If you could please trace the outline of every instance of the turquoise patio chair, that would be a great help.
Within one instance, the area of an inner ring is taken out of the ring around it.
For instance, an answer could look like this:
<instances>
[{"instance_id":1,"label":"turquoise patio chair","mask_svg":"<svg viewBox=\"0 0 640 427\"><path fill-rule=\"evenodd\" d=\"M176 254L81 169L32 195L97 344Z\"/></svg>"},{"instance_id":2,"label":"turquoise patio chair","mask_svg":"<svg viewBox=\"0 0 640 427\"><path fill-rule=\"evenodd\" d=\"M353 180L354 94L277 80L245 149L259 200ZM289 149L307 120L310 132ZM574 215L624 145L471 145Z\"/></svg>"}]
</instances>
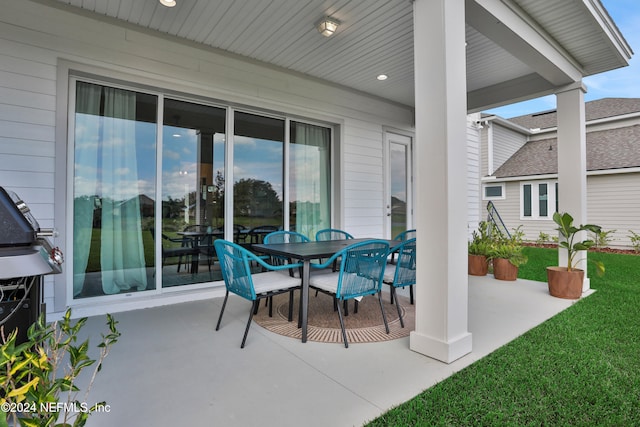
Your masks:
<instances>
[{"instance_id":1,"label":"turquoise patio chair","mask_svg":"<svg viewBox=\"0 0 640 427\"><path fill-rule=\"evenodd\" d=\"M412 238L417 238L416 229L410 229L401 232L392 239L399 242L400 242L411 239ZM390 261L392 264L395 263L395 252L392 252Z\"/></svg>"},{"instance_id":2,"label":"turquoise patio chair","mask_svg":"<svg viewBox=\"0 0 640 427\"><path fill-rule=\"evenodd\" d=\"M398 255L397 262L386 267L384 275L384 283L390 286L391 302L395 301L396 306L401 325L404 329L404 324L396 292L396 288L409 286L411 304L413 304L413 287L416 282L416 238L405 240L405 241L393 249Z\"/></svg>"},{"instance_id":3,"label":"turquoise patio chair","mask_svg":"<svg viewBox=\"0 0 640 427\"><path fill-rule=\"evenodd\" d=\"M325 268L333 263L336 259L341 258L340 266L337 272L327 274L311 275L309 286L334 297L334 305L337 309L345 347L348 348L348 341L344 325L341 306L343 302L348 300L377 294L384 323L388 335L389 329L382 301L381 290L387 258L389 251L389 245L387 241L379 240L370 240L364 242L356 243L348 246L335 254L324 263L311 266L317 268Z\"/></svg>"},{"instance_id":4,"label":"turquoise patio chair","mask_svg":"<svg viewBox=\"0 0 640 427\"><path fill-rule=\"evenodd\" d=\"M264 244L293 243L305 242L309 242L311 240L303 234L297 232L280 230L280 231L271 232L264 237ZM292 260L284 257L275 256L271 256L271 260L273 264L278 265L283 265L288 263L292 263ZM293 270L290 270L290 275L294 275Z\"/></svg>"},{"instance_id":5,"label":"turquoise patio chair","mask_svg":"<svg viewBox=\"0 0 640 427\"><path fill-rule=\"evenodd\" d=\"M340 240L347 239L351 239L355 238L352 235L345 231L337 229L324 229L317 232L315 237L316 241Z\"/></svg>"},{"instance_id":6,"label":"turquoise patio chair","mask_svg":"<svg viewBox=\"0 0 640 427\"><path fill-rule=\"evenodd\" d=\"M275 231L268 234L264 237L264 244L277 243L289 243L304 242L308 242L311 240L303 234L297 232L280 230L281 231Z\"/></svg>"},{"instance_id":7,"label":"turquoise patio chair","mask_svg":"<svg viewBox=\"0 0 640 427\"><path fill-rule=\"evenodd\" d=\"M237 244L219 238L214 244L219 261L226 289L224 300L216 327L218 331L230 292L235 294L252 302L252 306L240 348L244 347L253 316L257 312L260 299L268 298L286 292L290 292L289 305L289 321L292 321L293 305L293 290L301 288L301 279L290 276L287 272L288 269L303 267L300 263L284 265L271 265L248 250ZM253 275L251 269L251 262L255 262L267 271Z\"/></svg>"},{"instance_id":8,"label":"turquoise patio chair","mask_svg":"<svg viewBox=\"0 0 640 427\"><path fill-rule=\"evenodd\" d=\"M395 236L393 240L399 241L403 241L418 237L417 236L416 233L416 229L411 229L400 232L398 235Z\"/></svg>"},{"instance_id":9,"label":"turquoise patio chair","mask_svg":"<svg viewBox=\"0 0 640 427\"><path fill-rule=\"evenodd\" d=\"M324 229L317 232L315 237L316 241L344 240L353 239L355 237L345 231L337 229ZM337 270L337 265L338 259L336 259L332 265L332 270L335 271Z\"/></svg>"}]
</instances>

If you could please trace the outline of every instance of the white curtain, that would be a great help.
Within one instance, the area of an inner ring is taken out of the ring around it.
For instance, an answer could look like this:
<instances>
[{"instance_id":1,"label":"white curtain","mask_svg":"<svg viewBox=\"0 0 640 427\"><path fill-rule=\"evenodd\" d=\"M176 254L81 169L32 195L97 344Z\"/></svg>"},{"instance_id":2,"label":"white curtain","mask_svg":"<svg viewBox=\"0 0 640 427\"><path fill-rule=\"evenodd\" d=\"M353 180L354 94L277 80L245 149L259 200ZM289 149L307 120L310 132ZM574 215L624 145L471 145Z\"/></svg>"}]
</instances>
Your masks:
<instances>
[{"instance_id":1,"label":"white curtain","mask_svg":"<svg viewBox=\"0 0 640 427\"><path fill-rule=\"evenodd\" d=\"M100 140L102 119L99 115L101 92L101 87L84 83L78 83L76 91L75 160L74 189L73 264L73 293L75 298L82 292L85 280L85 274L88 262L93 228L94 211L97 191L97 171L98 145Z\"/></svg>"},{"instance_id":2,"label":"white curtain","mask_svg":"<svg viewBox=\"0 0 640 427\"><path fill-rule=\"evenodd\" d=\"M104 115L113 118L105 121L102 149L102 185L103 189L102 210L101 255L102 283L103 291L107 294L113 294L134 287L143 291L147 286L141 223L141 217L137 170L135 122L136 114L136 98L134 92L111 88L104 88L105 95L104 108Z\"/></svg>"},{"instance_id":3,"label":"white curtain","mask_svg":"<svg viewBox=\"0 0 640 427\"><path fill-rule=\"evenodd\" d=\"M84 129L76 123L76 160L74 221L74 297L81 292L91 249L91 237L93 230L94 209L99 206L94 195L99 195L99 205L102 209L100 241L100 263L102 291L106 294L113 294L132 289L145 290L147 285L141 222L136 153L136 93L129 91L78 82L76 110L86 112L90 117L86 124L91 129ZM78 132L84 132L83 138L78 139ZM86 190L93 187L93 193Z\"/></svg>"},{"instance_id":4,"label":"white curtain","mask_svg":"<svg viewBox=\"0 0 640 427\"><path fill-rule=\"evenodd\" d=\"M330 199L329 186L330 158L329 154L330 140L330 129L304 123L292 122L295 137L291 148L292 186L295 190L296 214L295 220L296 224L296 231L300 232L313 239L317 230L330 227Z\"/></svg>"}]
</instances>

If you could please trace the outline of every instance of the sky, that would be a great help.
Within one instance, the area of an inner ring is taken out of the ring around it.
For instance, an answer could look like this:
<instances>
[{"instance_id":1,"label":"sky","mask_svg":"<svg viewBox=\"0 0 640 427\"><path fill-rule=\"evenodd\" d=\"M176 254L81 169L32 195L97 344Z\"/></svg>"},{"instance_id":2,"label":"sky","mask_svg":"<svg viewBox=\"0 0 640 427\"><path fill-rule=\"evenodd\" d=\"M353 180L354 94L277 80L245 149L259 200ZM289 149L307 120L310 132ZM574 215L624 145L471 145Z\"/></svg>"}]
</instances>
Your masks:
<instances>
[{"instance_id":1,"label":"sky","mask_svg":"<svg viewBox=\"0 0 640 427\"><path fill-rule=\"evenodd\" d=\"M585 102L608 97L640 98L640 0L600 0L630 46L634 53L627 67L610 71L585 78L583 82L587 88L585 96ZM510 118L528 114L550 110L556 108L556 98L554 94L544 97L492 109L484 112L498 115L504 118Z\"/></svg>"}]
</instances>

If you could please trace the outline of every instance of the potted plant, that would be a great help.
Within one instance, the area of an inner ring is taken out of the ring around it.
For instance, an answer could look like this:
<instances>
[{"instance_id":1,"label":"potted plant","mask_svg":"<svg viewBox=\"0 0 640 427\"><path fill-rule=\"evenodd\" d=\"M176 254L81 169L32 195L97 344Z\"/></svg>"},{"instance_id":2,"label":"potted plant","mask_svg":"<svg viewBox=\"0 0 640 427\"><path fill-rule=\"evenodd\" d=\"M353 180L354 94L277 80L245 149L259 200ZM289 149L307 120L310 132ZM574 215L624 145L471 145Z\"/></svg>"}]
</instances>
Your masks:
<instances>
[{"instance_id":1,"label":"potted plant","mask_svg":"<svg viewBox=\"0 0 640 427\"><path fill-rule=\"evenodd\" d=\"M590 231L596 234L600 233L602 227L592 224L581 225L576 228L573 224L573 217L567 213L561 213L556 212L553 216L553 220L558 226L557 230L560 234L559 248L567 250L567 266L547 267L548 286L550 294L556 297L570 299L578 299L582 295L582 291L584 278L584 270L574 268L581 259L575 259L579 252L587 250L596 243L592 240L574 241L577 234L582 231ZM598 274L603 274L605 270L603 263L594 261Z\"/></svg>"},{"instance_id":2,"label":"potted plant","mask_svg":"<svg viewBox=\"0 0 640 427\"><path fill-rule=\"evenodd\" d=\"M527 262L527 257L523 253L523 246L515 239L502 239L497 241L494 245L490 256L492 260L494 277L499 280L515 281L517 278L519 267Z\"/></svg>"},{"instance_id":3,"label":"potted plant","mask_svg":"<svg viewBox=\"0 0 640 427\"><path fill-rule=\"evenodd\" d=\"M479 223L478 230L472 233L472 240L468 242L468 274L476 276L485 276L488 272L488 257L491 251L492 245L492 240L488 232L489 225L483 221Z\"/></svg>"}]
</instances>

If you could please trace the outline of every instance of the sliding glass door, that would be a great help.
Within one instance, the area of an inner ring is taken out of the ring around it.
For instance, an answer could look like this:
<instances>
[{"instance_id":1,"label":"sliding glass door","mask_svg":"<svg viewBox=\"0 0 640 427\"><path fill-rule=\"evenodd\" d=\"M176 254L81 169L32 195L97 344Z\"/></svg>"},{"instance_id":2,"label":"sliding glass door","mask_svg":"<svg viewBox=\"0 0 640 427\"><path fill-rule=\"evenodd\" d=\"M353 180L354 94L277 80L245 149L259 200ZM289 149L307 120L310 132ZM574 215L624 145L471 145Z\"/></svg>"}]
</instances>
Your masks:
<instances>
[{"instance_id":1,"label":"sliding glass door","mask_svg":"<svg viewBox=\"0 0 640 427\"><path fill-rule=\"evenodd\" d=\"M71 95L75 102L70 124L73 151L72 258L73 299L153 291L160 294L164 289L220 281L221 275L213 244L219 238L231 239L248 248L261 241L268 232L281 229L295 230L313 239L316 231L331 226L331 127L185 100L158 93L150 93L85 81L72 79Z\"/></svg>"},{"instance_id":2,"label":"sliding glass door","mask_svg":"<svg viewBox=\"0 0 640 427\"><path fill-rule=\"evenodd\" d=\"M162 144L162 242L162 286L166 287L221 280L219 269L212 268L215 256L213 245L213 239L223 236L222 231L224 220L224 165L226 109L165 98L163 111Z\"/></svg>"},{"instance_id":3,"label":"sliding glass door","mask_svg":"<svg viewBox=\"0 0 640 427\"><path fill-rule=\"evenodd\" d=\"M241 228L240 242L248 244L261 242L264 235L271 231L283 229L283 183L285 120L241 112L234 112L234 183L233 187L234 197L233 215L234 225Z\"/></svg>"},{"instance_id":4,"label":"sliding glass door","mask_svg":"<svg viewBox=\"0 0 640 427\"><path fill-rule=\"evenodd\" d=\"M157 97L133 91L82 82L77 82L75 108L73 202L73 297L80 298L151 290L155 288L153 279L154 247L148 228L153 226L155 207L155 170Z\"/></svg>"},{"instance_id":5,"label":"sliding glass door","mask_svg":"<svg viewBox=\"0 0 640 427\"><path fill-rule=\"evenodd\" d=\"M299 232L313 240L316 233L321 229L330 228L331 221L330 210L330 151L331 129L326 127L291 121L290 126L290 153L289 158L290 202L289 229Z\"/></svg>"}]
</instances>

